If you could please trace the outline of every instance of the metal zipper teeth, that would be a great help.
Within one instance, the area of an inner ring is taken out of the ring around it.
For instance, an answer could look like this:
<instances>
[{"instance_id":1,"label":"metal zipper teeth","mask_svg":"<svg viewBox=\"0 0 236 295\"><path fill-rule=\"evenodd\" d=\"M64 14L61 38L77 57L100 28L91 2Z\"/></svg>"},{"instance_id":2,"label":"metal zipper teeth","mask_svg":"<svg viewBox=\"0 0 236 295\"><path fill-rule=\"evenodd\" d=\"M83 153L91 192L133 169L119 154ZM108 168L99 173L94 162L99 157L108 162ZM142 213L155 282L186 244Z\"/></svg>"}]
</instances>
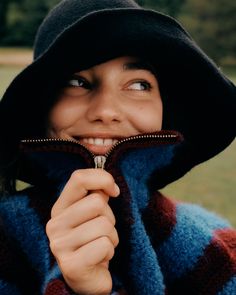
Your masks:
<instances>
[{"instance_id":1,"label":"metal zipper teeth","mask_svg":"<svg viewBox=\"0 0 236 295\"><path fill-rule=\"evenodd\" d=\"M22 143L41 143L56 142L54 143L60 142L65 143L72 143L78 145L76 146L81 146L93 157L95 165L95 168L100 168L97 161L96 162L96 157L100 157L101 156L97 156L91 152L88 148L79 142L74 140L65 139L57 138L47 138L45 139L35 139L21 140ZM106 160L105 156L103 156L105 159L104 163L101 168L104 169L104 167Z\"/></svg>"},{"instance_id":2,"label":"metal zipper teeth","mask_svg":"<svg viewBox=\"0 0 236 295\"><path fill-rule=\"evenodd\" d=\"M87 150L94 158L96 156L85 146L79 142L74 140L65 139L57 138L46 138L44 139L31 139L21 140L22 143L41 143L56 142L60 142L64 143L62 142L77 144L75 145L81 146Z\"/></svg>"},{"instance_id":3,"label":"metal zipper teeth","mask_svg":"<svg viewBox=\"0 0 236 295\"><path fill-rule=\"evenodd\" d=\"M148 135L138 135L127 138L124 139L119 141L111 147L111 149L103 156L96 156L94 157L95 167L104 169L106 162L107 159L117 146L118 146L123 143L138 139L157 138L162 139L166 139L170 138L172 139L177 138L177 135L175 134L152 134ZM99 161L103 161L101 165L98 165L98 163L95 159L99 157L104 159L100 159Z\"/></svg>"},{"instance_id":4,"label":"metal zipper teeth","mask_svg":"<svg viewBox=\"0 0 236 295\"><path fill-rule=\"evenodd\" d=\"M137 139L144 139L151 138L149 139L156 138L163 139L167 139L171 138L172 139L177 138L177 135L175 134L152 134L148 135L138 135L126 138L121 140L114 144L110 150L104 155L107 156L119 145L126 142ZM79 142L74 140L65 139L57 138L46 138L44 139L31 139L21 140L22 143L35 143L54 142L67 142L82 146L87 150L95 157L97 155L95 155L89 150L88 150L86 146Z\"/></svg>"},{"instance_id":5,"label":"metal zipper teeth","mask_svg":"<svg viewBox=\"0 0 236 295\"><path fill-rule=\"evenodd\" d=\"M106 158L113 152L113 151L116 147L123 143L138 139L151 139L155 138L162 139L174 139L178 137L178 135L174 134L151 134L147 135L138 135L127 138L124 139L119 141L111 147L111 148L105 155L101 155ZM21 140L22 143L31 143L58 142L67 142L75 144L83 147L91 154L94 159L100 156L94 154L85 146L79 142L74 140L65 139L57 138L48 138L44 139L33 139ZM103 166L104 167L105 163Z\"/></svg>"},{"instance_id":6,"label":"metal zipper teeth","mask_svg":"<svg viewBox=\"0 0 236 295\"><path fill-rule=\"evenodd\" d=\"M149 139L156 138L163 139L167 139L171 138L172 139L177 138L177 135L175 134L150 134L148 135L138 135L127 138L124 139L119 141L111 147L111 148L105 155L105 157L108 157L117 146L121 144L132 140L139 139L146 139L151 138Z\"/></svg>"}]
</instances>

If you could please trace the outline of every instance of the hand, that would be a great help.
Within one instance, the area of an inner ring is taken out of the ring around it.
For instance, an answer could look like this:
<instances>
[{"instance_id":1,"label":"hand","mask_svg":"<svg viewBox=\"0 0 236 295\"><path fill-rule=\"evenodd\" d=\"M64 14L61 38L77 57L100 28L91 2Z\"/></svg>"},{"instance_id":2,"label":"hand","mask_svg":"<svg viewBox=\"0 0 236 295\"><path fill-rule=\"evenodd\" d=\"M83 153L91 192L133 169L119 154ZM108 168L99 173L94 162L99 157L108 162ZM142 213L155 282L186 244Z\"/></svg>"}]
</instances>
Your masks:
<instances>
[{"instance_id":1,"label":"hand","mask_svg":"<svg viewBox=\"0 0 236 295\"><path fill-rule=\"evenodd\" d=\"M46 232L50 242L50 248L55 257L62 272L64 279L73 291L81 294L110 294L112 287L112 281L110 273L108 269L109 262L114 255L114 249L118 244L119 239L115 226L115 217L108 203L109 197L117 197L119 194L119 189L111 175L103 169L86 169L74 171L64 188L60 196L54 205L51 212L51 218L46 226Z\"/></svg>"}]
</instances>

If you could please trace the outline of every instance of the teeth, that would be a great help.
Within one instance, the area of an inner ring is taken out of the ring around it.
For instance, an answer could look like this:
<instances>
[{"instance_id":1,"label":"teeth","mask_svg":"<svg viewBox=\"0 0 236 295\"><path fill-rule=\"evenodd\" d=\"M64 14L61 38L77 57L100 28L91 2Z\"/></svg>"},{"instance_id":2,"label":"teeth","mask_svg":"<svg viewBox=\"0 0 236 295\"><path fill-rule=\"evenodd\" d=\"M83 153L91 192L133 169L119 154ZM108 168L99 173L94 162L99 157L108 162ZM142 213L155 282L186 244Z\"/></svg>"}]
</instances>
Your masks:
<instances>
[{"instance_id":1,"label":"teeth","mask_svg":"<svg viewBox=\"0 0 236 295\"><path fill-rule=\"evenodd\" d=\"M116 139L111 139L105 138L107 139L97 138L83 138L81 141L85 143L88 143L93 145L102 146L108 146L113 145L119 141Z\"/></svg>"},{"instance_id":2,"label":"teeth","mask_svg":"<svg viewBox=\"0 0 236 295\"><path fill-rule=\"evenodd\" d=\"M94 139L93 138L89 138L88 141L89 144L94 144Z\"/></svg>"},{"instance_id":3,"label":"teeth","mask_svg":"<svg viewBox=\"0 0 236 295\"><path fill-rule=\"evenodd\" d=\"M105 147L107 145L112 145L113 144L113 140L111 139L104 139L104 143Z\"/></svg>"},{"instance_id":4,"label":"teeth","mask_svg":"<svg viewBox=\"0 0 236 295\"><path fill-rule=\"evenodd\" d=\"M103 146L104 144L103 145L104 140L100 138L95 138L94 140L94 144L99 146Z\"/></svg>"}]
</instances>

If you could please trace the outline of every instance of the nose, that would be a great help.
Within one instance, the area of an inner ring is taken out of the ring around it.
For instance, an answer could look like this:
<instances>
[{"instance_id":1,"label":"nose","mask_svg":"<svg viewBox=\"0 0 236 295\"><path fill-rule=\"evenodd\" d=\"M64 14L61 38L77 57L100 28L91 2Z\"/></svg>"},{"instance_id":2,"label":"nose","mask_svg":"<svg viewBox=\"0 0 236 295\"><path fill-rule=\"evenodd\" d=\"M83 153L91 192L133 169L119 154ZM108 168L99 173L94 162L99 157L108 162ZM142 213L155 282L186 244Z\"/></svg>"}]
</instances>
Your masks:
<instances>
[{"instance_id":1,"label":"nose","mask_svg":"<svg viewBox=\"0 0 236 295\"><path fill-rule=\"evenodd\" d=\"M87 117L90 122L100 122L104 124L119 123L122 119L121 103L118 96L118 94L114 90L110 89L102 89L93 94L91 98L87 113Z\"/></svg>"}]
</instances>

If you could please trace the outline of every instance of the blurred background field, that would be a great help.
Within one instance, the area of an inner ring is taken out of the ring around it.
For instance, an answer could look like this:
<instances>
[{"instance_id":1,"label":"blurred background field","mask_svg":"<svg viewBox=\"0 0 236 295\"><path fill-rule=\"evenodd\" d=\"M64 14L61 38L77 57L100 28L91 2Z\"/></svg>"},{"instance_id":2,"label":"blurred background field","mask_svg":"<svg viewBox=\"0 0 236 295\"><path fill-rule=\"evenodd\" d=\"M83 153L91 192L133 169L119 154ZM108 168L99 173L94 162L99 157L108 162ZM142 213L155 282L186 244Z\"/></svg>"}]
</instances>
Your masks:
<instances>
[{"instance_id":1,"label":"blurred background field","mask_svg":"<svg viewBox=\"0 0 236 295\"><path fill-rule=\"evenodd\" d=\"M136 0L139 4L147 8L155 9L168 14L176 18L180 23L184 25L203 50L213 59L226 75L236 83L236 0L219 0L215 1L207 0ZM230 220L232 224L236 227L236 139L228 148L219 155L205 163L196 167L181 179L165 188L163 192L171 197L180 200L197 203L213 211ZM0 98L13 78L32 60L32 47L35 34L38 26L50 8L60 0L0 0Z\"/></svg>"},{"instance_id":2,"label":"blurred background field","mask_svg":"<svg viewBox=\"0 0 236 295\"><path fill-rule=\"evenodd\" d=\"M199 204L219 214L223 217L228 218L236 228L236 139L226 150L212 159L196 167L181 179L171 184L164 189L163 192L171 197L178 200L182 200Z\"/></svg>"}]
</instances>

